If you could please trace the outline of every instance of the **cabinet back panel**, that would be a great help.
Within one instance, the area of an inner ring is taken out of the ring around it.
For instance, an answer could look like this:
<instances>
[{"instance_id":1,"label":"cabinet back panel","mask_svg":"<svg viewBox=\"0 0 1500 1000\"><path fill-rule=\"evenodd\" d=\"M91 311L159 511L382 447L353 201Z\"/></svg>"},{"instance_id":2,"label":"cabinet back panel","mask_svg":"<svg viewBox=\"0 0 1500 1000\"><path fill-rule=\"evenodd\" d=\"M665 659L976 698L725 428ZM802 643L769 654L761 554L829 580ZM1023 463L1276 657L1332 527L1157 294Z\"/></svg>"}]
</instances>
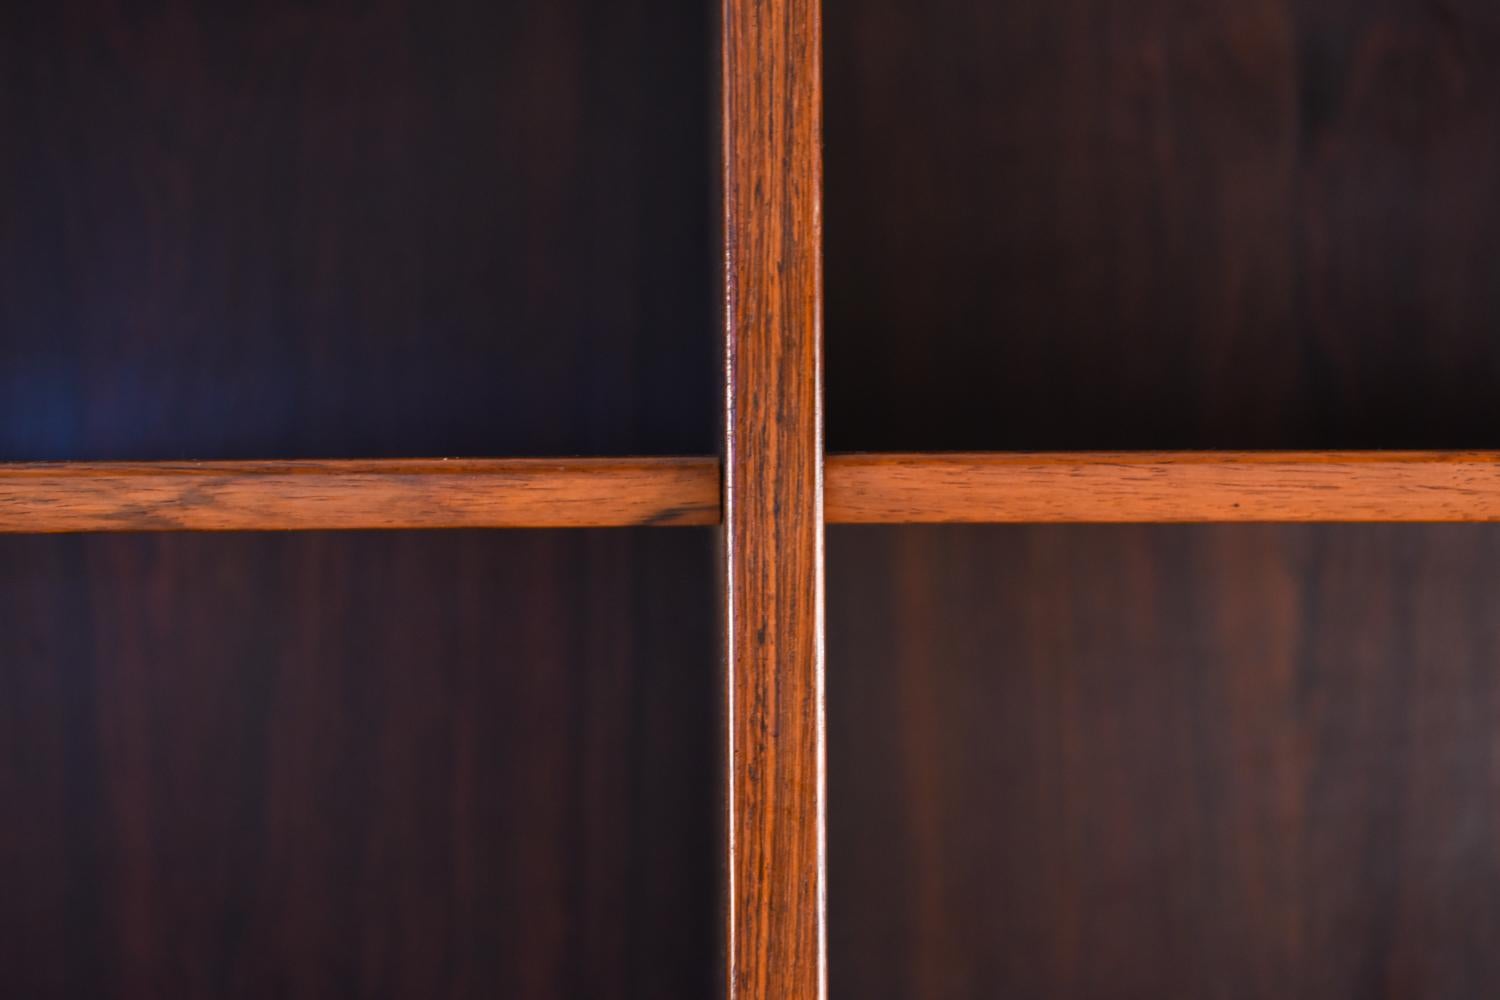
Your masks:
<instances>
[{"instance_id":1,"label":"cabinet back panel","mask_svg":"<svg viewBox=\"0 0 1500 1000\"><path fill-rule=\"evenodd\" d=\"M717 993L720 733L711 533L663 531L64 537L0 539L0 993L31 997L706 997Z\"/></svg>"},{"instance_id":2,"label":"cabinet back panel","mask_svg":"<svg viewBox=\"0 0 1500 1000\"><path fill-rule=\"evenodd\" d=\"M828 641L830 979L834 998L1405 997L1468 999L1500 990L1500 775L1500 612L1500 533L1491 527L836 528L830 531Z\"/></svg>"},{"instance_id":3,"label":"cabinet back panel","mask_svg":"<svg viewBox=\"0 0 1500 1000\"><path fill-rule=\"evenodd\" d=\"M1483 0L1430 3L1419 0L933 0L827 0L826 13L828 442L833 450L1152 448L1498 447L1500 439L1500 184L1500 12Z\"/></svg>"},{"instance_id":4,"label":"cabinet back panel","mask_svg":"<svg viewBox=\"0 0 1500 1000\"><path fill-rule=\"evenodd\" d=\"M716 443L719 345L713 191L712 33L708 5L590 0L328 0L233 4L205 1L17 0L0 6L0 460L342 457L713 452Z\"/></svg>"}]
</instances>

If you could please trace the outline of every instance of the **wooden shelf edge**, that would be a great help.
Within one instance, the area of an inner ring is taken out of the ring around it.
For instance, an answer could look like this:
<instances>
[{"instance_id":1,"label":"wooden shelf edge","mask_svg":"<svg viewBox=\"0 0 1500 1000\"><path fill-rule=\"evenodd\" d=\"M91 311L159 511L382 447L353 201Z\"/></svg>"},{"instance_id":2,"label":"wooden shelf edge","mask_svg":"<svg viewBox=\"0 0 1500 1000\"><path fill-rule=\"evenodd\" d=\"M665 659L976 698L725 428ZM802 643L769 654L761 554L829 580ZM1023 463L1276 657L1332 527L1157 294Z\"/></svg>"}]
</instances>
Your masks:
<instances>
[{"instance_id":1,"label":"wooden shelf edge","mask_svg":"<svg viewBox=\"0 0 1500 1000\"><path fill-rule=\"evenodd\" d=\"M849 524L971 523L1307 523L1500 522L1500 452L1125 452L843 455L828 462L826 500L828 521Z\"/></svg>"},{"instance_id":2,"label":"wooden shelf edge","mask_svg":"<svg viewBox=\"0 0 1500 1000\"><path fill-rule=\"evenodd\" d=\"M645 458L637 459L554 459L226 462L178 463L56 463L0 466L0 534L131 531L240 531L615 527L645 525L714 525L720 519L719 463L711 458Z\"/></svg>"},{"instance_id":3,"label":"wooden shelf edge","mask_svg":"<svg viewBox=\"0 0 1500 1000\"><path fill-rule=\"evenodd\" d=\"M0 533L147 531L241 531L712 526L721 522L720 463L709 456L678 458L325 461L152 463L55 463L0 465ZM825 519L832 524L899 524L1500 522L1500 452L1103 452L970 454L866 454L829 456L825 472Z\"/></svg>"}]
</instances>

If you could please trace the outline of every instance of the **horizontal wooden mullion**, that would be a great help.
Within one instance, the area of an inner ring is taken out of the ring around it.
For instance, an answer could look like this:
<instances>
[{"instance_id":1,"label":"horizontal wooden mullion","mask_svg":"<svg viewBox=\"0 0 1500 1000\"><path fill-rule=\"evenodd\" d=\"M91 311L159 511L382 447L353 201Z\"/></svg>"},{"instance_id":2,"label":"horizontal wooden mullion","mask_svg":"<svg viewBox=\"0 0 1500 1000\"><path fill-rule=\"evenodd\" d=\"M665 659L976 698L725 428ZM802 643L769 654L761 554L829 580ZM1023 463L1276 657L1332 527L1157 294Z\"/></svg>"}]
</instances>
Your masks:
<instances>
[{"instance_id":1,"label":"horizontal wooden mullion","mask_svg":"<svg viewBox=\"0 0 1500 1000\"><path fill-rule=\"evenodd\" d=\"M331 461L161 463L55 463L0 465L0 533L175 531L612 527L639 525L716 525L722 520L719 460L704 458ZM837 524L983 523L1500 522L1500 452L1133 452L1127 453L882 454L830 456L825 469L826 521Z\"/></svg>"},{"instance_id":2,"label":"horizontal wooden mullion","mask_svg":"<svg viewBox=\"0 0 1500 1000\"><path fill-rule=\"evenodd\" d=\"M652 458L648 459L584 459L440 460L54 464L0 466L0 532L32 533L179 530L185 531L611 527L641 525L714 525L720 520L719 462L711 458Z\"/></svg>"},{"instance_id":3,"label":"horizontal wooden mullion","mask_svg":"<svg viewBox=\"0 0 1500 1000\"><path fill-rule=\"evenodd\" d=\"M826 509L829 522L879 524L930 523L1118 523L1477 522L1500 521L1500 452L1364 452L1131 452L848 455L831 460L826 479Z\"/></svg>"}]
</instances>

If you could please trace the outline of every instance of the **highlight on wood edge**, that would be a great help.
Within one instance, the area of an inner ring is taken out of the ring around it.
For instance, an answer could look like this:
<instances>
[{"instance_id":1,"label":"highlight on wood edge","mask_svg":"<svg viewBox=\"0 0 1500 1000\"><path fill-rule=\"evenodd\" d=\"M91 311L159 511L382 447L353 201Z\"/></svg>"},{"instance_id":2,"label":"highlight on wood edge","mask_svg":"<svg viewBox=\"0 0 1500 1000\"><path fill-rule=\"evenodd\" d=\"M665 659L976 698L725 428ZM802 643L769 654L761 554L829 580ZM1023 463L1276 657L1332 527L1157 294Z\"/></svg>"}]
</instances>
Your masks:
<instances>
[{"instance_id":1,"label":"highlight on wood edge","mask_svg":"<svg viewBox=\"0 0 1500 1000\"><path fill-rule=\"evenodd\" d=\"M638 525L711 526L721 521L720 466L714 458L633 458L142 463L52 463L0 465L0 533L63 533L67 532L617 527ZM1183 452L840 455L828 458L825 473L826 521L837 524L976 523L1500 522L1500 452L1369 452Z\"/></svg>"}]
</instances>

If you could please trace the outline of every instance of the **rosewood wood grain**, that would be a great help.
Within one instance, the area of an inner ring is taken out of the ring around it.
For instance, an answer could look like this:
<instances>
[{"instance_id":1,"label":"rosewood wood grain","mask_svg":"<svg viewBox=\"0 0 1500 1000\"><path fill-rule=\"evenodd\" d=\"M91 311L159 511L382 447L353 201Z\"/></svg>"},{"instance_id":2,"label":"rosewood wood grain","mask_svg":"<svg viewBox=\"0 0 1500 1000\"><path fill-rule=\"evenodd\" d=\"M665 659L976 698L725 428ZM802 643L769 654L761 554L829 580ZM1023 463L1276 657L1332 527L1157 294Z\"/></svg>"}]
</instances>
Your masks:
<instances>
[{"instance_id":1,"label":"rosewood wood grain","mask_svg":"<svg viewBox=\"0 0 1500 1000\"><path fill-rule=\"evenodd\" d=\"M715 525L720 519L718 462L709 458L656 458L652 459L307 461L258 463L0 465L0 533L22 533L183 530L196 531L453 528L594 527L642 525Z\"/></svg>"},{"instance_id":2,"label":"rosewood wood grain","mask_svg":"<svg viewBox=\"0 0 1500 1000\"><path fill-rule=\"evenodd\" d=\"M820 6L818 0L724 0L722 41L726 276L726 334L724 580L726 617L727 765L727 992L740 1000L816 1000L826 996L823 596Z\"/></svg>"},{"instance_id":3,"label":"rosewood wood grain","mask_svg":"<svg viewBox=\"0 0 1500 1000\"><path fill-rule=\"evenodd\" d=\"M718 247L713 223L716 68L709 59L716 21L710 5L661 0L377 0L371 3L271 2L239 7L205 0L156 0L143 6L104 0L0 5L0 461L124 461L680 454L711 454L718 448Z\"/></svg>"},{"instance_id":4,"label":"rosewood wood grain","mask_svg":"<svg viewBox=\"0 0 1500 1000\"><path fill-rule=\"evenodd\" d=\"M1187 449L1483 449L1500 447L1500 280L1500 141L1500 8L1483 0L1159 0L1121 4L1109 0L843 0L826 7L827 445L836 452Z\"/></svg>"},{"instance_id":5,"label":"rosewood wood grain","mask_svg":"<svg viewBox=\"0 0 1500 1000\"><path fill-rule=\"evenodd\" d=\"M1237 526L834 527L828 537L830 971L835 1000L1202 998L1273 1000L1368 997L1456 1000L1495 996L1500 979L1500 840L1497 652L1500 648L1500 529L1484 525Z\"/></svg>"},{"instance_id":6,"label":"rosewood wood grain","mask_svg":"<svg viewBox=\"0 0 1500 1000\"><path fill-rule=\"evenodd\" d=\"M4 997L377 997L644 1000L714 997L719 974L715 925L720 865L714 530L627 530L37 536L0 537L0 978Z\"/></svg>"},{"instance_id":7,"label":"rosewood wood grain","mask_svg":"<svg viewBox=\"0 0 1500 1000\"><path fill-rule=\"evenodd\" d=\"M721 523L719 462L706 458L329 461L184 463L64 463L0 466L0 533L567 527L701 526ZM1220 453L1216 452L831 455L826 462L826 524L955 523L1500 522L1500 452Z\"/></svg>"},{"instance_id":8,"label":"rosewood wood grain","mask_svg":"<svg viewBox=\"0 0 1500 1000\"><path fill-rule=\"evenodd\" d=\"M0 997L381 997L642 1000L713 997L721 977L716 530L5 536L0 549ZM714 5L660 0L394 0L228 4L204 0L0 2L0 462L390 459L427 456L715 455L720 405L717 77ZM359 482L382 495L371 516L453 524L468 479L434 473L411 484L412 507L398 508L389 480ZM160 497L127 526L151 526ZM491 511L508 486L472 501ZM582 521L616 502L606 489ZM251 515L223 507L225 529ZM718 472L704 486L717 510Z\"/></svg>"},{"instance_id":9,"label":"rosewood wood grain","mask_svg":"<svg viewBox=\"0 0 1500 1000\"><path fill-rule=\"evenodd\" d=\"M1353 452L1293 453L1197 452L1166 453L1096 453L907 455L854 455L831 458L827 472L827 518L830 523L926 523L1473 522L1500 521L1500 452Z\"/></svg>"}]
</instances>

